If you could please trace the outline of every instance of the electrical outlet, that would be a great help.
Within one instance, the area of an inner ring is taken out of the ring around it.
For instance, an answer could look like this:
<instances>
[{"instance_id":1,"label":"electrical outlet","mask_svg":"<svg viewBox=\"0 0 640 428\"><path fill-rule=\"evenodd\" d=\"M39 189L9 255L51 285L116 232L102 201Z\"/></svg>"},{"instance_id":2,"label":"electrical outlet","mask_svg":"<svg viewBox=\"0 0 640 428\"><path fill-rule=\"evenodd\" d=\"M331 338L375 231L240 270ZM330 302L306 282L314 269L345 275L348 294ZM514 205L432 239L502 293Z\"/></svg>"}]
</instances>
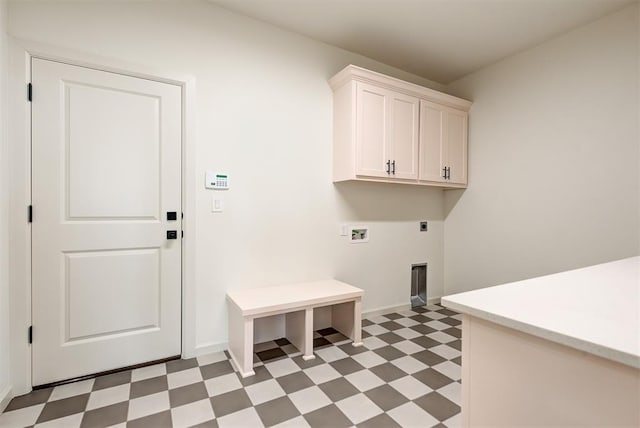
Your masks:
<instances>
[{"instance_id":1,"label":"electrical outlet","mask_svg":"<svg viewBox=\"0 0 640 428\"><path fill-rule=\"evenodd\" d=\"M428 231L428 222L426 221L422 221L421 223L420 221L420 226L419 228L421 232Z\"/></svg>"}]
</instances>

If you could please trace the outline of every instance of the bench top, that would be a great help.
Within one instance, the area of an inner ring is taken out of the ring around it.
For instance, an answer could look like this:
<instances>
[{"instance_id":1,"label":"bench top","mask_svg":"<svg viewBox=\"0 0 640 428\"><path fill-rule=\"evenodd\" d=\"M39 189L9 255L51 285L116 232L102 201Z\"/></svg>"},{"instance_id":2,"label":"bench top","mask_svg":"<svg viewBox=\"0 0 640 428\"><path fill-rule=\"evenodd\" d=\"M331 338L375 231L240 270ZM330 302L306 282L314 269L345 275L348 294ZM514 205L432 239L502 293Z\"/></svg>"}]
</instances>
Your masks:
<instances>
[{"instance_id":1,"label":"bench top","mask_svg":"<svg viewBox=\"0 0 640 428\"><path fill-rule=\"evenodd\" d=\"M326 280L277 286L227 291L227 299L239 308L243 316L258 315L263 313L286 312L298 308L328 305L340 301L360 298L364 295L364 290L336 280Z\"/></svg>"}]
</instances>

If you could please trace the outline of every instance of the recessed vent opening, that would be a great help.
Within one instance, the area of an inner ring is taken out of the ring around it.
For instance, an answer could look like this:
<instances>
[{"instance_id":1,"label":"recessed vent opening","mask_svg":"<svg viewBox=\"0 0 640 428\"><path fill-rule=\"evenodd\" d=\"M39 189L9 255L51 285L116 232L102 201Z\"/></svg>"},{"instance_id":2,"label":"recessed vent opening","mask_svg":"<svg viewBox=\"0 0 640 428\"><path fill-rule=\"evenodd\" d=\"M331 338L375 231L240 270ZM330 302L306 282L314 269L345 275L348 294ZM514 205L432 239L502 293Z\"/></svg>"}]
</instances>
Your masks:
<instances>
[{"instance_id":1,"label":"recessed vent opening","mask_svg":"<svg viewBox=\"0 0 640 428\"><path fill-rule=\"evenodd\" d=\"M414 264L411 268L411 295L410 299L412 308L426 305L427 301L427 263L423 263L421 264Z\"/></svg>"}]
</instances>

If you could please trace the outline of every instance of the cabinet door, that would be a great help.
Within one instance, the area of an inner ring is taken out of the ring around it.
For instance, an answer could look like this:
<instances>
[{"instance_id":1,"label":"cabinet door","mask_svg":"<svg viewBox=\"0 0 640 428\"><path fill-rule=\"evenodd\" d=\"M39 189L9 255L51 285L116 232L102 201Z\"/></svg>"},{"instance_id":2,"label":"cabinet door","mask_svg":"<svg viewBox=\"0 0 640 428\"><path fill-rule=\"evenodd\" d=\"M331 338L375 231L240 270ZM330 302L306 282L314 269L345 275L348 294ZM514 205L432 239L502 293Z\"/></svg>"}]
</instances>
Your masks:
<instances>
[{"instance_id":1,"label":"cabinet door","mask_svg":"<svg viewBox=\"0 0 640 428\"><path fill-rule=\"evenodd\" d=\"M402 94L392 93L389 100L390 110L388 117L388 125L390 133L389 141L391 144L392 177L402 179L418 179L418 147L419 141L418 137L419 123L419 101L417 98Z\"/></svg>"},{"instance_id":2,"label":"cabinet door","mask_svg":"<svg viewBox=\"0 0 640 428\"><path fill-rule=\"evenodd\" d=\"M420 118L419 179L424 181L443 182L445 181L443 170L446 164L444 145L445 141L444 136L445 128L444 130L445 113L443 107L427 101L420 100Z\"/></svg>"},{"instance_id":3,"label":"cabinet door","mask_svg":"<svg viewBox=\"0 0 640 428\"><path fill-rule=\"evenodd\" d=\"M459 184L467 184L467 133L468 113L461 111L452 109L448 109L446 115L446 146L447 150L446 157L446 164L449 169L449 178L448 182Z\"/></svg>"},{"instance_id":4,"label":"cabinet door","mask_svg":"<svg viewBox=\"0 0 640 428\"><path fill-rule=\"evenodd\" d=\"M357 86L356 97L356 174L368 176L388 178L387 167L387 161L391 159L388 127L389 91L359 82Z\"/></svg>"}]
</instances>

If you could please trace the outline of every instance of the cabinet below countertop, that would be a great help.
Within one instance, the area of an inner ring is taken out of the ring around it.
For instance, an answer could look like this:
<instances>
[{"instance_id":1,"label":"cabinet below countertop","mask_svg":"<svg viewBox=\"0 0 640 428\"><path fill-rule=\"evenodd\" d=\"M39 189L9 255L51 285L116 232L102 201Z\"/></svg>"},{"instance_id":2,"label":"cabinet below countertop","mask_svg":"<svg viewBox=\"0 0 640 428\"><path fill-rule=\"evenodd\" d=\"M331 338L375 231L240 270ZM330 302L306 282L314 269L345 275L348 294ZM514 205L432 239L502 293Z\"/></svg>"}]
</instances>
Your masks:
<instances>
[{"instance_id":1,"label":"cabinet below countertop","mask_svg":"<svg viewBox=\"0 0 640 428\"><path fill-rule=\"evenodd\" d=\"M441 304L462 314L462 426L521 426L524 420L530 426L567 426L576 427L599 426L640 427L640 322L640 256L627 259L443 297ZM500 391L500 400L495 399L495 391Z\"/></svg>"}]
</instances>

